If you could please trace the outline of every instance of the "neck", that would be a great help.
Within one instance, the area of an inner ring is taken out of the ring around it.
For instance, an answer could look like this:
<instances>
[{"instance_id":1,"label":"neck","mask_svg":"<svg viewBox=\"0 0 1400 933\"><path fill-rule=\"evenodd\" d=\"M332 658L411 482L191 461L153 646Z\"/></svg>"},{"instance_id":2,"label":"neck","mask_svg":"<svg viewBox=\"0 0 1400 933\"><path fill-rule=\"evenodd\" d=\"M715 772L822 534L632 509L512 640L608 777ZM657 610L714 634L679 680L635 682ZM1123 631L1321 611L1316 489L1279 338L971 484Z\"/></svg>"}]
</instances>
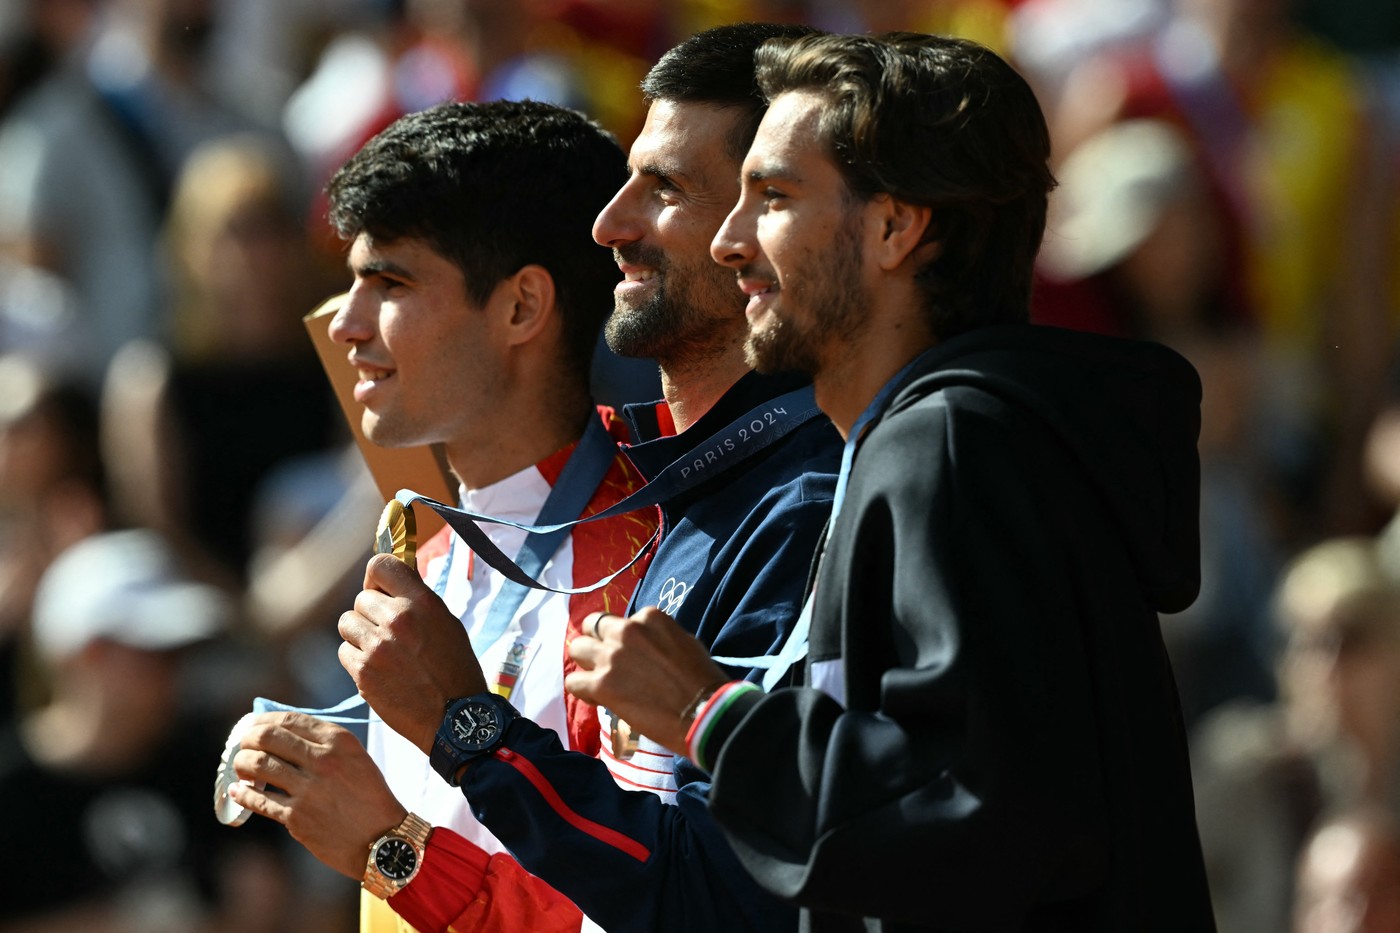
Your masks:
<instances>
[{"instance_id":1,"label":"neck","mask_svg":"<svg viewBox=\"0 0 1400 933\"><path fill-rule=\"evenodd\" d=\"M813 379L814 392L817 403L828 416L844 439L848 439L856 421L886 384L912 360L937 342L920 313L901 312L892 314L873 313L857 339L851 344L837 344L828 348L825 359ZM911 302L908 307L918 309Z\"/></svg>"},{"instance_id":2,"label":"neck","mask_svg":"<svg viewBox=\"0 0 1400 933\"><path fill-rule=\"evenodd\" d=\"M683 432L709 411L728 390L750 370L741 342L732 341L728 346L711 354L697 355L689 354L684 362L673 360L659 361L663 393L678 434Z\"/></svg>"},{"instance_id":3,"label":"neck","mask_svg":"<svg viewBox=\"0 0 1400 933\"><path fill-rule=\"evenodd\" d=\"M539 462L579 438L594 410L587 394L581 391L570 395L567 402L561 402L561 395L545 391L530 393L531 399L501 409L492 421L493 429L446 443L444 449L446 459L453 472L467 489L478 489L489 486Z\"/></svg>"}]
</instances>

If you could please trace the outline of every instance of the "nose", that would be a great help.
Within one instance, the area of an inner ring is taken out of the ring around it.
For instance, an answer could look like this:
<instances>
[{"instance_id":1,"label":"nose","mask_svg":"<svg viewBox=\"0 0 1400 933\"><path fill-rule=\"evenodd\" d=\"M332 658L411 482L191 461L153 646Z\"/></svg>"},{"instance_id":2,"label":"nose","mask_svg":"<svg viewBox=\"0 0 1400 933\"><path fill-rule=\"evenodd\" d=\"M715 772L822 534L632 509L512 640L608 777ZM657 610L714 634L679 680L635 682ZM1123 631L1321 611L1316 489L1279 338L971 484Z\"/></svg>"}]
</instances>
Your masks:
<instances>
[{"instance_id":1,"label":"nose","mask_svg":"<svg viewBox=\"0 0 1400 933\"><path fill-rule=\"evenodd\" d=\"M643 234L637 209L638 185L637 176L633 175L623 186L597 216L591 232L596 243L606 247L615 248L639 240Z\"/></svg>"},{"instance_id":2,"label":"nose","mask_svg":"<svg viewBox=\"0 0 1400 933\"><path fill-rule=\"evenodd\" d=\"M739 269L751 262L757 254L755 223L751 212L746 205L746 199L742 197L723 222L711 242L710 251L713 259L721 265Z\"/></svg>"},{"instance_id":3,"label":"nose","mask_svg":"<svg viewBox=\"0 0 1400 933\"><path fill-rule=\"evenodd\" d=\"M373 338L373 316L371 312L371 297L361 282L357 282L345 296L339 308L332 318L328 330L330 338L337 343L352 344L365 342Z\"/></svg>"}]
</instances>

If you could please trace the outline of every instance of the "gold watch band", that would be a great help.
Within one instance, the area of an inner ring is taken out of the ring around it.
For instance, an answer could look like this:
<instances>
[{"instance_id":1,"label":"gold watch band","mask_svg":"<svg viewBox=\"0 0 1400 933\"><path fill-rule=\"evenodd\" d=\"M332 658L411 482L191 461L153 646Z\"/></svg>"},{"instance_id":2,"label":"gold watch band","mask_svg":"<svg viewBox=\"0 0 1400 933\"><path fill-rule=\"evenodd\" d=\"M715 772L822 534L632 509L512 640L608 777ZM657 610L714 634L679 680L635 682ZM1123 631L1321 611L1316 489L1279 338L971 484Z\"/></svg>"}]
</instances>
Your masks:
<instances>
[{"instance_id":1,"label":"gold watch band","mask_svg":"<svg viewBox=\"0 0 1400 933\"><path fill-rule=\"evenodd\" d=\"M385 833L370 846L365 873L362 882L363 888L376 897L386 900L411 882L421 868L427 844L433 829L432 825L410 811L401 823ZM391 838L405 841L413 848L416 859L410 875L401 879L390 878L382 873L376 863L376 854L381 845Z\"/></svg>"}]
</instances>

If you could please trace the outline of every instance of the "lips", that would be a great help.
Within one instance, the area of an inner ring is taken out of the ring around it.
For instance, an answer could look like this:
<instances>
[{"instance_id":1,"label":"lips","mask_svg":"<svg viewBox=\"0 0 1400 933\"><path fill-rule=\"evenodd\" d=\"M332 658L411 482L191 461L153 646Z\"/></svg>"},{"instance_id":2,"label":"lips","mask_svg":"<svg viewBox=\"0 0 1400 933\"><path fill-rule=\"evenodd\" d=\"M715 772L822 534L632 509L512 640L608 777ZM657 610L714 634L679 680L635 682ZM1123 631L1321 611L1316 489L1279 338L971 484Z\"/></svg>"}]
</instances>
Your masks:
<instances>
[{"instance_id":1,"label":"lips","mask_svg":"<svg viewBox=\"0 0 1400 933\"><path fill-rule=\"evenodd\" d=\"M619 268L624 277L623 283L637 283L649 281L656 277L658 274L656 270L648 267L620 266Z\"/></svg>"},{"instance_id":2,"label":"lips","mask_svg":"<svg viewBox=\"0 0 1400 933\"><path fill-rule=\"evenodd\" d=\"M629 265L619 265L619 269L623 274L623 280L615 286L614 293L620 295L632 291L647 289L660 277L660 273L654 268Z\"/></svg>"},{"instance_id":3,"label":"lips","mask_svg":"<svg viewBox=\"0 0 1400 933\"><path fill-rule=\"evenodd\" d=\"M769 297L777 294L781 289L773 277L757 273L753 270L747 268L740 271L737 276L737 283L741 291L747 296L749 300L745 310L748 318L752 320L759 312Z\"/></svg>"},{"instance_id":4,"label":"lips","mask_svg":"<svg viewBox=\"0 0 1400 933\"><path fill-rule=\"evenodd\" d=\"M664 265L664 254L658 249L638 243L631 243L613 250L614 259L624 279L616 286L615 291L619 293L630 290L643 288L661 278Z\"/></svg>"},{"instance_id":5,"label":"lips","mask_svg":"<svg viewBox=\"0 0 1400 933\"><path fill-rule=\"evenodd\" d=\"M358 377L355 385L353 394L355 399L363 404L367 404L377 388L381 386L395 374L394 370L374 365L358 359L350 359L351 364L355 369Z\"/></svg>"}]
</instances>

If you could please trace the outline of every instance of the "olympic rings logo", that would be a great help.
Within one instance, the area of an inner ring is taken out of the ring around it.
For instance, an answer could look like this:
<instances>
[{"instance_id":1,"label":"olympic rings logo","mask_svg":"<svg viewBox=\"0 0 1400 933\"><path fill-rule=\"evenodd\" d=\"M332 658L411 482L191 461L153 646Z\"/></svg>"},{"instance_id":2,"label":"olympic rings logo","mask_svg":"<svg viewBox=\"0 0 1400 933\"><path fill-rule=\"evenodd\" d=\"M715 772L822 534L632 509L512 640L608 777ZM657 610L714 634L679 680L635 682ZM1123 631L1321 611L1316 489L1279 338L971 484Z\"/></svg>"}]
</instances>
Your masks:
<instances>
[{"instance_id":1,"label":"olympic rings logo","mask_svg":"<svg viewBox=\"0 0 1400 933\"><path fill-rule=\"evenodd\" d=\"M658 608L669 615L674 615L682 604L689 590L688 584L671 576L663 585L658 598Z\"/></svg>"}]
</instances>

